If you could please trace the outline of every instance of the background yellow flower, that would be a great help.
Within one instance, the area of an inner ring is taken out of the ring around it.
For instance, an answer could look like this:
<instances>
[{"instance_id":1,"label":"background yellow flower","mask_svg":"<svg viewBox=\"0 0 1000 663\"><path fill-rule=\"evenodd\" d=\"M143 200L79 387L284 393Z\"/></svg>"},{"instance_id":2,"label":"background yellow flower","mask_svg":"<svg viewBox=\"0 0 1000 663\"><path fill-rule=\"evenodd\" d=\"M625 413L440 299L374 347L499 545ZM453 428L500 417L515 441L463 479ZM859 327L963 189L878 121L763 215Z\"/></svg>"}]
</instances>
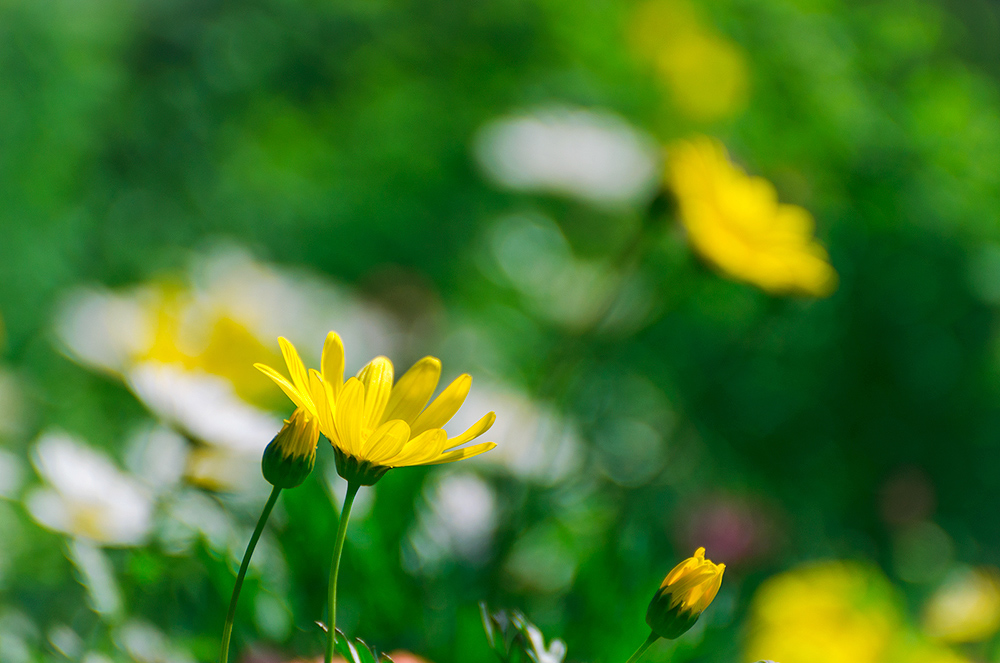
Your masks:
<instances>
[{"instance_id":1,"label":"background yellow flower","mask_svg":"<svg viewBox=\"0 0 1000 663\"><path fill-rule=\"evenodd\" d=\"M636 6L628 24L629 38L636 54L651 65L668 92L674 107L689 119L706 122L720 120L735 116L745 108L749 94L749 70L744 49L720 33L701 17L694 6L684 0L649 0Z\"/></svg>"},{"instance_id":2,"label":"background yellow flower","mask_svg":"<svg viewBox=\"0 0 1000 663\"><path fill-rule=\"evenodd\" d=\"M760 177L753 177L731 162L722 142L706 137L699 137L692 140L676 142L668 151L666 179L677 200L680 220L687 232L691 244L700 255L730 276L753 284L773 294L796 293L820 297L830 295L836 287L837 275L831 266L825 248L813 238L814 222L809 212L798 206L779 203L773 185Z\"/></svg>"},{"instance_id":3,"label":"background yellow flower","mask_svg":"<svg viewBox=\"0 0 1000 663\"><path fill-rule=\"evenodd\" d=\"M769 659L785 663L967 663L967 659L947 648L928 641L908 627L897 592L882 574L874 568L857 563L830 561L805 566L774 576L761 585L751 603L746 660Z\"/></svg>"}]
</instances>

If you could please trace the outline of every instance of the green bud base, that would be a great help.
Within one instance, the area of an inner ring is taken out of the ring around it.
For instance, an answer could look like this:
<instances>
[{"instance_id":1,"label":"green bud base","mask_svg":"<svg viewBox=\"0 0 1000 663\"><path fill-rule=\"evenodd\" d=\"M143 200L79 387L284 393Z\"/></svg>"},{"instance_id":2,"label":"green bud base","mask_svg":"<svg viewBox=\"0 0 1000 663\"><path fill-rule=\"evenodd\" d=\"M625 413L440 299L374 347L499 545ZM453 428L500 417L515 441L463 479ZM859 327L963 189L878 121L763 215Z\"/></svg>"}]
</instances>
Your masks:
<instances>
[{"instance_id":1,"label":"green bud base","mask_svg":"<svg viewBox=\"0 0 1000 663\"><path fill-rule=\"evenodd\" d=\"M281 446L276 443L279 438L275 438L265 449L262 459L262 472L265 479L274 486L281 488L293 488L299 486L309 475L312 471L315 463L315 452L305 456L285 456Z\"/></svg>"},{"instance_id":2,"label":"green bud base","mask_svg":"<svg viewBox=\"0 0 1000 663\"><path fill-rule=\"evenodd\" d=\"M350 484L356 484L360 486L371 486L378 482L390 468L373 464L368 461L363 461L345 453L338 448L334 447L336 466L339 475Z\"/></svg>"}]
</instances>

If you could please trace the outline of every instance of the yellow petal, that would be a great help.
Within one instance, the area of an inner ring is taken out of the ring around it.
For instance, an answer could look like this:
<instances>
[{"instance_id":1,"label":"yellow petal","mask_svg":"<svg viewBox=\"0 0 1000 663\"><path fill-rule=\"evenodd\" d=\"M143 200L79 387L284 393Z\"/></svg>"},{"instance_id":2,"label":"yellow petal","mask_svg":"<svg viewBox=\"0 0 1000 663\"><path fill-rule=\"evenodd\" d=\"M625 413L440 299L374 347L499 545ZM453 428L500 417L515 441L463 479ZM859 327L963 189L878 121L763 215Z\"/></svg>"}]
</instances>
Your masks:
<instances>
[{"instance_id":1,"label":"yellow petal","mask_svg":"<svg viewBox=\"0 0 1000 663\"><path fill-rule=\"evenodd\" d=\"M279 344L288 369L292 382L298 391L303 394L308 394L308 378L305 366L293 344L283 337L279 337Z\"/></svg>"},{"instance_id":2,"label":"yellow petal","mask_svg":"<svg viewBox=\"0 0 1000 663\"><path fill-rule=\"evenodd\" d=\"M331 388L314 369L310 369L310 387L313 401L316 407L316 415L320 428L324 435L331 439L336 435L334 421L335 405Z\"/></svg>"},{"instance_id":3,"label":"yellow petal","mask_svg":"<svg viewBox=\"0 0 1000 663\"><path fill-rule=\"evenodd\" d=\"M448 437L443 429L432 429L410 439L399 453L394 457L389 459L387 464L393 467L398 467L423 464L432 461L441 455Z\"/></svg>"},{"instance_id":4,"label":"yellow petal","mask_svg":"<svg viewBox=\"0 0 1000 663\"><path fill-rule=\"evenodd\" d=\"M496 447L496 443L492 442L483 442L471 446L453 450L443 454L432 460L422 464L426 465L448 463L454 462L475 456L488 451Z\"/></svg>"},{"instance_id":5,"label":"yellow petal","mask_svg":"<svg viewBox=\"0 0 1000 663\"><path fill-rule=\"evenodd\" d=\"M374 429L380 422L391 394L393 379L393 367L391 361L381 356L375 358L360 371L358 377L365 388L365 397L363 426L369 430Z\"/></svg>"},{"instance_id":6,"label":"yellow petal","mask_svg":"<svg viewBox=\"0 0 1000 663\"><path fill-rule=\"evenodd\" d=\"M696 556L687 559L675 566L667 575L661 585L661 588L672 585L676 582L683 576L700 565L700 560Z\"/></svg>"},{"instance_id":7,"label":"yellow petal","mask_svg":"<svg viewBox=\"0 0 1000 663\"><path fill-rule=\"evenodd\" d=\"M338 395L343 383L345 356L344 347L341 339L336 332L330 331L327 336L324 345L321 358L321 373L324 380L333 387L334 396Z\"/></svg>"},{"instance_id":8,"label":"yellow petal","mask_svg":"<svg viewBox=\"0 0 1000 663\"><path fill-rule=\"evenodd\" d=\"M671 605L682 604L689 607L703 593L698 588L704 583L711 581L716 574L714 570L699 570L683 576L666 590L672 598Z\"/></svg>"},{"instance_id":9,"label":"yellow petal","mask_svg":"<svg viewBox=\"0 0 1000 663\"><path fill-rule=\"evenodd\" d=\"M403 447L409 438L409 427L404 421L394 420L385 423L375 430L365 444L365 448L361 452L360 458L378 465L386 465L385 461L396 456Z\"/></svg>"},{"instance_id":10,"label":"yellow petal","mask_svg":"<svg viewBox=\"0 0 1000 663\"><path fill-rule=\"evenodd\" d=\"M262 364L258 363L253 366L272 379L293 402L298 407L303 407L311 410L313 403L307 403L302 394L283 376L272 368Z\"/></svg>"},{"instance_id":11,"label":"yellow petal","mask_svg":"<svg viewBox=\"0 0 1000 663\"><path fill-rule=\"evenodd\" d=\"M460 446L472 440L488 431L495 422L496 416L494 412L489 412L463 433L455 437L448 440L446 451Z\"/></svg>"},{"instance_id":12,"label":"yellow petal","mask_svg":"<svg viewBox=\"0 0 1000 663\"><path fill-rule=\"evenodd\" d=\"M709 582L702 585L702 592L700 597L692 597L692 607L699 611L703 611L711 604L718 592L721 586L725 565L720 564L715 577Z\"/></svg>"},{"instance_id":13,"label":"yellow petal","mask_svg":"<svg viewBox=\"0 0 1000 663\"><path fill-rule=\"evenodd\" d=\"M411 435L417 435L431 429L439 428L448 422L460 408L467 396L471 388L472 378L469 374L463 374L451 383L418 417L411 427Z\"/></svg>"},{"instance_id":14,"label":"yellow petal","mask_svg":"<svg viewBox=\"0 0 1000 663\"><path fill-rule=\"evenodd\" d=\"M441 370L441 363L439 359L428 356L418 361L397 381L392 390L383 420L401 419L409 424L413 423L431 398L440 378Z\"/></svg>"},{"instance_id":15,"label":"yellow petal","mask_svg":"<svg viewBox=\"0 0 1000 663\"><path fill-rule=\"evenodd\" d=\"M346 453L356 457L360 451L362 443L361 438L364 412L365 388L357 378L351 377L345 384L337 400L334 420L338 446Z\"/></svg>"}]
</instances>

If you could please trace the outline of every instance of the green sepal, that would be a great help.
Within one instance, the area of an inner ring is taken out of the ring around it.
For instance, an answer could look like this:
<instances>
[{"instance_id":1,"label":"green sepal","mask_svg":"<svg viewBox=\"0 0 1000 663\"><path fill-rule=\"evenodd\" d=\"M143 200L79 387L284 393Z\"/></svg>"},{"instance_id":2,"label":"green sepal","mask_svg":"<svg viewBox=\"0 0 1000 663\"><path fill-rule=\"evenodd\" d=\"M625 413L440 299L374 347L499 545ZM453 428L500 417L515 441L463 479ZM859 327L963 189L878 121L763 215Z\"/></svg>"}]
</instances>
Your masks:
<instances>
[{"instance_id":1,"label":"green sepal","mask_svg":"<svg viewBox=\"0 0 1000 663\"><path fill-rule=\"evenodd\" d=\"M670 640L678 638L689 630L698 620L701 613L683 609L680 605L670 606L672 596L667 592L657 592L647 609L646 622L654 633L662 638Z\"/></svg>"},{"instance_id":2,"label":"green sepal","mask_svg":"<svg viewBox=\"0 0 1000 663\"><path fill-rule=\"evenodd\" d=\"M378 482L391 468L374 464L368 461L363 461L345 453L334 445L336 466L338 474L348 482L362 486L371 486Z\"/></svg>"},{"instance_id":3,"label":"green sepal","mask_svg":"<svg viewBox=\"0 0 1000 663\"><path fill-rule=\"evenodd\" d=\"M285 456L276 436L267 446L264 451L261 463L262 473L265 479L274 486L281 488L293 488L299 486L309 475L312 471L315 463L315 453L304 456Z\"/></svg>"}]
</instances>

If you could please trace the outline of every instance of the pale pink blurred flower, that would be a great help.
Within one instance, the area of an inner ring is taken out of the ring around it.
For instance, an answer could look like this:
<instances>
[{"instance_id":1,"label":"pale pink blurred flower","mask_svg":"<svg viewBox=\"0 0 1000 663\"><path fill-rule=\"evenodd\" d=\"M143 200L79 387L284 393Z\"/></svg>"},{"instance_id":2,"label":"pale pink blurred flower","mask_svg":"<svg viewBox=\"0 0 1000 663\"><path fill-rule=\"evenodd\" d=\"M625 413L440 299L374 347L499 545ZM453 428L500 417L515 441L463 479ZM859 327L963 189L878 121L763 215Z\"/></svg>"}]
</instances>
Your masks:
<instances>
[{"instance_id":1,"label":"pale pink blurred flower","mask_svg":"<svg viewBox=\"0 0 1000 663\"><path fill-rule=\"evenodd\" d=\"M412 653L400 650L397 650L390 653L389 655L395 663L431 663L430 661Z\"/></svg>"}]
</instances>

